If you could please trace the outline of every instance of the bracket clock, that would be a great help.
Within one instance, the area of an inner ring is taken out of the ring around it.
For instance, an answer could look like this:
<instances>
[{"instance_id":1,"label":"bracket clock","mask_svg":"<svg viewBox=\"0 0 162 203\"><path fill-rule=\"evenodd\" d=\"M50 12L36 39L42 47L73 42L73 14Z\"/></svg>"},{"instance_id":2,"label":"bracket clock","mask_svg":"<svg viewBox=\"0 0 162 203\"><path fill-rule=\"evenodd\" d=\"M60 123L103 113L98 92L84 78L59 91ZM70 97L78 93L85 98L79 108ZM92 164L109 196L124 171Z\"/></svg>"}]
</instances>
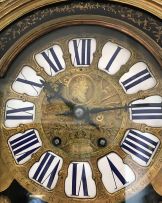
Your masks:
<instances>
[{"instance_id":1,"label":"bracket clock","mask_svg":"<svg viewBox=\"0 0 162 203\"><path fill-rule=\"evenodd\" d=\"M0 74L0 202L23 203L43 202L54 203L77 203L89 202L100 203L139 202L160 202L162 193L162 8L160 0L155 1L145 0L139 2L119 0L113 1L90 1L44 0L37 1L26 0L22 1L5 0L0 3L1 18L0 23L1 30L0 39L1 53ZM19 200L18 195L23 187L29 200ZM153 189L149 192L139 201L138 197L147 188ZM17 190L15 184L21 188Z\"/></svg>"}]
</instances>

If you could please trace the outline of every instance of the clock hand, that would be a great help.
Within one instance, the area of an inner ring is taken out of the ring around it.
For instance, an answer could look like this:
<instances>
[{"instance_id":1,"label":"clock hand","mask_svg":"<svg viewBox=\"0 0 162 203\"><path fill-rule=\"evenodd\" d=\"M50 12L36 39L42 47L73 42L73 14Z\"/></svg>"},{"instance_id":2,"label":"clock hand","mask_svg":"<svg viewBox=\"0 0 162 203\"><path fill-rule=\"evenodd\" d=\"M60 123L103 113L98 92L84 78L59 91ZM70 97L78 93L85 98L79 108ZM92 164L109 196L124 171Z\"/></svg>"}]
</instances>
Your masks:
<instances>
[{"instance_id":1,"label":"clock hand","mask_svg":"<svg viewBox=\"0 0 162 203\"><path fill-rule=\"evenodd\" d=\"M124 106L118 106L114 107L100 108L101 107L97 108L93 108L89 110L89 113L94 114L94 113L98 113L108 111L123 109L125 110L133 108L149 107L162 107L162 103L140 103L138 104L133 104L129 105L125 104Z\"/></svg>"},{"instance_id":2,"label":"clock hand","mask_svg":"<svg viewBox=\"0 0 162 203\"><path fill-rule=\"evenodd\" d=\"M50 94L48 95L47 96L47 100L50 101L53 99L61 99L65 104L67 106L71 109L73 109L75 105L74 103L67 99L62 96L62 94L63 84L59 83L57 89L57 90L53 88L49 82L46 82L41 80L42 85L43 83L44 88L47 92L48 93Z\"/></svg>"},{"instance_id":3,"label":"clock hand","mask_svg":"<svg viewBox=\"0 0 162 203\"><path fill-rule=\"evenodd\" d=\"M70 110L71 111L66 111L62 113L58 113L54 115L59 116L57 115L66 116L72 116L76 118L77 120L81 120L86 121L84 122L92 126L93 126L97 129L99 130L99 126L92 120L91 119L90 117L88 108L84 108L83 106L75 106L75 107Z\"/></svg>"},{"instance_id":4,"label":"clock hand","mask_svg":"<svg viewBox=\"0 0 162 203\"><path fill-rule=\"evenodd\" d=\"M75 106L75 104L71 101L67 99L61 95L59 95L59 97L65 104L67 106L71 109L69 110L73 110L73 109Z\"/></svg>"},{"instance_id":5,"label":"clock hand","mask_svg":"<svg viewBox=\"0 0 162 203\"><path fill-rule=\"evenodd\" d=\"M129 105L125 104L124 106L111 107L105 108L94 108L89 110L88 108L79 107L75 106L76 107L70 110L72 111L68 111L58 114L55 115L71 116L73 116L77 117L76 113L78 108L79 109L83 110L83 117L82 115L79 119L83 120L87 123L91 125L96 127L98 130L99 128L96 123L95 123L90 119L90 115L89 114L99 113L102 112L116 110L122 109L126 110L132 108L150 107L162 107L162 103L158 104L160 103L141 103L137 104L133 104Z\"/></svg>"},{"instance_id":6,"label":"clock hand","mask_svg":"<svg viewBox=\"0 0 162 203\"><path fill-rule=\"evenodd\" d=\"M83 120L85 121L85 122L90 125L93 126L98 130L100 130L99 125L94 122L94 121L90 119L90 116L89 116Z\"/></svg>"},{"instance_id":7,"label":"clock hand","mask_svg":"<svg viewBox=\"0 0 162 203\"><path fill-rule=\"evenodd\" d=\"M46 92L51 93L53 92L53 89L50 83L43 80L40 80L41 84L42 83L44 90L46 90Z\"/></svg>"},{"instance_id":8,"label":"clock hand","mask_svg":"<svg viewBox=\"0 0 162 203\"><path fill-rule=\"evenodd\" d=\"M62 113L58 113L54 115L58 116L73 116L74 115L73 111L66 111Z\"/></svg>"},{"instance_id":9,"label":"clock hand","mask_svg":"<svg viewBox=\"0 0 162 203\"><path fill-rule=\"evenodd\" d=\"M116 110L123 109L127 110L128 108L132 108L130 106L126 105L122 106L112 107L103 108L99 108L101 107L89 109L89 113L94 114L94 113L98 113L108 111Z\"/></svg>"}]
</instances>

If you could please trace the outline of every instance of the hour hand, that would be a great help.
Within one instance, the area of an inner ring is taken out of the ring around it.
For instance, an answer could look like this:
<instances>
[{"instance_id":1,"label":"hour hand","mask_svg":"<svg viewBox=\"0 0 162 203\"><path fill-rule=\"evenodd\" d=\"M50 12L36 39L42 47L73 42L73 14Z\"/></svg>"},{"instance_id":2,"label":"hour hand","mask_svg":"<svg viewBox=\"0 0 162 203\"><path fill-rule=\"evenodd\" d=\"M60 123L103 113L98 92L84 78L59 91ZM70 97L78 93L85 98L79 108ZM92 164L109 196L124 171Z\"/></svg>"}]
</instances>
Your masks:
<instances>
[{"instance_id":1,"label":"hour hand","mask_svg":"<svg viewBox=\"0 0 162 203\"><path fill-rule=\"evenodd\" d=\"M72 111L74 109L75 105L73 102L65 98L61 95L59 95L59 98L63 101L66 106L68 106Z\"/></svg>"},{"instance_id":2,"label":"hour hand","mask_svg":"<svg viewBox=\"0 0 162 203\"><path fill-rule=\"evenodd\" d=\"M85 122L90 125L94 127L98 130L100 130L99 125L94 122L94 121L90 119L90 117L87 119L85 119Z\"/></svg>"},{"instance_id":3,"label":"hour hand","mask_svg":"<svg viewBox=\"0 0 162 203\"><path fill-rule=\"evenodd\" d=\"M58 113L54 115L59 116L59 115L64 116L71 116L77 119L78 120L82 120L86 123L94 127L99 130L101 129L99 128L98 124L95 123L90 117L88 109L83 107L77 106L74 107L74 108L69 111L66 111L62 113Z\"/></svg>"},{"instance_id":4,"label":"hour hand","mask_svg":"<svg viewBox=\"0 0 162 203\"><path fill-rule=\"evenodd\" d=\"M73 116L73 111L66 111L62 113L58 113L54 115L58 116Z\"/></svg>"},{"instance_id":5,"label":"hour hand","mask_svg":"<svg viewBox=\"0 0 162 203\"><path fill-rule=\"evenodd\" d=\"M46 90L47 94L47 99L49 102L53 99L61 99L65 104L67 106L71 109L74 108L75 104L69 100L62 96L62 92L63 88L64 85L61 83L57 84L57 87L55 88L53 88L51 84L48 82L41 81L43 85L45 90Z\"/></svg>"}]
</instances>

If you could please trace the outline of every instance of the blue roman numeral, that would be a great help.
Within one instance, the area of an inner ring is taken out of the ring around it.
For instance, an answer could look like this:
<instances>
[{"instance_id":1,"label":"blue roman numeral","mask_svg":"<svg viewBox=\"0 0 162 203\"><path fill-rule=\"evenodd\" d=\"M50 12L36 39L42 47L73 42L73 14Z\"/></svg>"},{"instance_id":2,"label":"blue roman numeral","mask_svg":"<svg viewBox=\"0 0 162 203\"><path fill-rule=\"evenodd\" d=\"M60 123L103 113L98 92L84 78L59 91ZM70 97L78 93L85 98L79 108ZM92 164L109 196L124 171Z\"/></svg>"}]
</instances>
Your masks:
<instances>
[{"instance_id":1,"label":"blue roman numeral","mask_svg":"<svg viewBox=\"0 0 162 203\"><path fill-rule=\"evenodd\" d=\"M132 114L132 120L145 120L158 119L162 119L162 104L160 103L145 103L141 104L134 104L130 105L132 106L131 110ZM138 108L140 109L137 109Z\"/></svg>"},{"instance_id":2,"label":"blue roman numeral","mask_svg":"<svg viewBox=\"0 0 162 203\"><path fill-rule=\"evenodd\" d=\"M108 157L107 158L108 162L112 172L112 174L116 188L114 189L117 189L117 185L116 180L114 176L114 173L123 185L124 185L128 182L126 180L120 172Z\"/></svg>"},{"instance_id":3,"label":"blue roman numeral","mask_svg":"<svg viewBox=\"0 0 162 203\"><path fill-rule=\"evenodd\" d=\"M17 77L16 81L26 84L31 85L33 88L36 87L42 88L43 86L43 85L41 82L40 84L35 82L24 79L18 78Z\"/></svg>"},{"instance_id":4,"label":"blue roman numeral","mask_svg":"<svg viewBox=\"0 0 162 203\"><path fill-rule=\"evenodd\" d=\"M34 130L33 129L28 131L16 138L12 139L13 135L9 140L9 144L14 156L15 160L20 164L28 157L29 157L38 150L41 146L41 144ZM25 160L24 164L26 162Z\"/></svg>"},{"instance_id":5,"label":"blue roman numeral","mask_svg":"<svg viewBox=\"0 0 162 203\"><path fill-rule=\"evenodd\" d=\"M126 137L125 138L121 145L122 148L129 152L133 155L137 157L141 160L147 164L153 153L157 147L158 143L150 138L147 137L142 134L142 132L138 131L130 130ZM148 150L149 148L149 152Z\"/></svg>"},{"instance_id":6,"label":"blue roman numeral","mask_svg":"<svg viewBox=\"0 0 162 203\"><path fill-rule=\"evenodd\" d=\"M105 69L105 70L109 71L110 68L115 59L121 50L122 48L121 47L117 47L117 48L114 53L110 60L109 61Z\"/></svg>"},{"instance_id":7,"label":"blue roman numeral","mask_svg":"<svg viewBox=\"0 0 162 203\"><path fill-rule=\"evenodd\" d=\"M77 40L73 40L73 43L75 55L76 64L79 65L90 65L91 51L91 39L80 39L79 43L78 44ZM79 48L79 47L81 46L81 52Z\"/></svg>"},{"instance_id":8,"label":"blue roman numeral","mask_svg":"<svg viewBox=\"0 0 162 203\"><path fill-rule=\"evenodd\" d=\"M83 188L83 192L84 196L89 196L88 193L87 179L86 176L85 167L83 163L82 173L79 185L79 189L77 192L77 165L78 165L77 163L73 163L73 167L72 180L72 195L75 196L79 196L81 185L82 183Z\"/></svg>"},{"instance_id":9,"label":"blue roman numeral","mask_svg":"<svg viewBox=\"0 0 162 203\"><path fill-rule=\"evenodd\" d=\"M56 161L58 162L54 164L54 162L53 162L56 157L57 156L53 156L55 155L48 153L50 152L47 152L42 160L39 164L39 165L34 174L32 178L33 179L41 184L44 184L46 181L46 185L45 187L49 189L51 189L53 183L57 173L58 173L59 166L60 164L60 160ZM52 169L50 173L48 171L51 166L52 168Z\"/></svg>"},{"instance_id":10,"label":"blue roman numeral","mask_svg":"<svg viewBox=\"0 0 162 203\"><path fill-rule=\"evenodd\" d=\"M64 69L61 64L53 48L50 48L49 51L50 52L55 63L56 64L54 64L47 54L45 53L47 52L43 52L41 53L42 55L49 65L53 70L55 73L56 73Z\"/></svg>"},{"instance_id":11,"label":"blue roman numeral","mask_svg":"<svg viewBox=\"0 0 162 203\"><path fill-rule=\"evenodd\" d=\"M31 120L33 119L33 114L29 113L28 111L29 111L33 110L34 106L30 106L32 107L27 107L15 109L7 110L6 113L6 120L22 120L20 119L25 120L23 119L28 120L28 119ZM17 113L22 113L20 112L24 112L24 115L21 115ZM10 108L9 106L8 108ZM27 115L28 114L30 115Z\"/></svg>"},{"instance_id":12,"label":"blue roman numeral","mask_svg":"<svg viewBox=\"0 0 162 203\"><path fill-rule=\"evenodd\" d=\"M146 69L143 70L136 74L132 76L123 82L122 83L126 91L135 86L139 84L152 77L148 70Z\"/></svg>"}]
</instances>

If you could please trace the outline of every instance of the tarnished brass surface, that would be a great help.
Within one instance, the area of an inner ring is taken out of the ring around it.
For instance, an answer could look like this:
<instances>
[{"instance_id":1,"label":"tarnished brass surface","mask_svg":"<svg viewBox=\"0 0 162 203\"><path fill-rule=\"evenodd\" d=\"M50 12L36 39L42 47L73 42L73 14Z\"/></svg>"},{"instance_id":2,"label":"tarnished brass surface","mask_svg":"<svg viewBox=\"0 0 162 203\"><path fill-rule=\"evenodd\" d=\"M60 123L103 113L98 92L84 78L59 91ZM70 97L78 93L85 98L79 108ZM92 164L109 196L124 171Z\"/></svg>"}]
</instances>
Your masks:
<instances>
[{"instance_id":1,"label":"tarnished brass surface","mask_svg":"<svg viewBox=\"0 0 162 203\"><path fill-rule=\"evenodd\" d=\"M160 169L161 165L161 146L156 154L154 163L147 168L141 167L122 151L119 145L125 131L130 128L138 129L144 132L149 132L156 135L161 140L161 129L148 127L144 125L130 122L128 112L120 111L101 114L98 114L92 118L101 128L102 135L108 140L108 146L102 149L96 146L96 141L99 135L98 130L84 123L76 123L74 119L55 116L57 113L66 111L67 107L62 103L58 101L51 104L48 103L44 90L39 97L39 99L24 95L14 93L10 88L12 81L8 81L10 82L5 84L5 92L3 96L2 113L3 116L5 103L8 99L15 98L23 99L23 101L31 101L37 106L37 114L35 122L31 124L22 125L17 128L7 129L2 125L2 134L6 141L3 144L3 152L6 163L14 170L14 178L24 187L34 195L41 194L43 199L50 203L62 201L65 202L75 202L75 200L69 200L64 193L64 182L67 175L67 168L70 162L74 160L87 161L91 163L94 177L97 183L98 192L96 198L92 201L96 202L100 201L105 202L109 201L118 202L124 198L125 191L121 190L111 195L106 192L101 182L101 178L96 164L98 159L109 152L114 151L118 153L124 161L127 164L134 170L137 180L131 186L126 189L127 197L131 196L140 191L154 178ZM79 35L75 34L64 35L57 37L57 43L62 47L67 67L65 71L57 75L52 79L39 67L34 58L34 55L44 49L51 46L54 43L53 40L45 41L43 45L37 45L36 41L33 49L19 62L19 66L12 67L14 71L10 74L14 81L14 79L23 65L27 64L38 72L46 81L50 81L54 86L58 80L65 85L64 94L65 97L79 104L85 104L89 107L101 106L104 107L113 105L129 103L134 100L162 92L162 84L160 67L147 52L136 52L136 42L132 43L124 42L121 36L111 35L92 33L88 32L82 33L79 36L90 36L96 39L98 45L94 59L89 69L77 69L73 67L70 60L68 48L68 44L69 40ZM43 153L48 150L53 151L64 159L63 167L60 173L58 183L52 193L45 190L40 186L28 179L28 171L32 165L36 162ZM43 141L43 146L24 167L17 167L6 144L8 138L12 135L32 128L36 128L40 133ZM120 77L129 70L130 66L139 61L146 61L158 82L157 86L147 91L140 92L129 96L125 95L118 83ZM132 56L128 64L125 65L120 72L113 77L102 72L97 69L97 65L102 52L102 48L108 39L119 44L127 49L131 50ZM51 142L55 134L60 136L62 140L62 144L59 148L52 146ZM83 88L84 86L89 88L85 95L87 88ZM80 83L84 83L81 89ZM2 124L4 119L2 115ZM74 97L75 90L77 93ZM52 32L54 36L55 31Z\"/></svg>"},{"instance_id":2,"label":"tarnished brass surface","mask_svg":"<svg viewBox=\"0 0 162 203\"><path fill-rule=\"evenodd\" d=\"M0 203L11 203L10 199L6 196L2 195L0 195Z\"/></svg>"},{"instance_id":3,"label":"tarnished brass surface","mask_svg":"<svg viewBox=\"0 0 162 203\"><path fill-rule=\"evenodd\" d=\"M10 173L9 167L7 164L6 166L5 159L3 159L2 149L3 149L2 139L2 135L0 133L1 138L0 136L0 192L1 192L7 189L10 185L12 183L13 179L12 173ZM1 197L0 199L0 203L1 203Z\"/></svg>"},{"instance_id":4,"label":"tarnished brass surface","mask_svg":"<svg viewBox=\"0 0 162 203\"><path fill-rule=\"evenodd\" d=\"M153 187L158 194L162 196L162 168L157 175L152 181L151 184L152 182Z\"/></svg>"},{"instance_id":5,"label":"tarnished brass surface","mask_svg":"<svg viewBox=\"0 0 162 203\"><path fill-rule=\"evenodd\" d=\"M1 156L2 158L2 154L0 154L0 192L4 191L5 190L9 187L13 180L12 175L9 171L9 168L2 159Z\"/></svg>"},{"instance_id":6,"label":"tarnished brass surface","mask_svg":"<svg viewBox=\"0 0 162 203\"><path fill-rule=\"evenodd\" d=\"M161 145L156 156L156 160L148 171L142 167L137 166L128 156L127 158L118 145L126 129L132 127L155 134L161 139L161 129L152 128L141 125L133 124L127 119L128 115L125 111L122 115L122 118L115 122L121 113L120 111L116 114L112 113L111 117L112 119L111 126L107 126L107 129L114 128L114 131L106 134L106 127L103 131L112 145L103 150L99 149L92 145L93 141L92 136L92 131L94 139L98 136L96 131L91 127L85 125L80 127L73 123L73 120L60 118L55 128L50 128L57 120L53 113L57 113L56 109L62 111L67 109L62 103L54 104L50 106L47 104L45 95L43 92L38 101L25 95L16 95L9 87L10 82L5 86L6 90L3 99L1 118L3 123L4 107L5 102L10 98L19 98L32 101L37 105L38 111L38 116L34 124L20 126L19 128L8 130L1 126L4 138L1 153L3 153L3 159L0 160L0 191L5 190L11 183L14 177L17 180L34 195L41 194L43 199L47 200L49 203L58 202L65 202L76 203L76 200L68 200L63 192L64 182L67 175L67 167L70 161L77 159L82 160L87 160L91 162L93 166L94 175L97 182L97 187L101 189L97 198L92 201L97 203L104 202L118 202L124 198L124 190L119 191L118 193L112 196L106 193L101 182L96 164L96 160L103 155L115 149L121 156L135 171L138 181L128 188L128 196L132 196L136 192L140 191L151 182L155 190L162 195L161 186L161 171L160 171L162 160ZM158 81L158 85L155 88L145 92L141 92L130 97L126 98L124 93L119 88L118 80L124 72L121 72L114 80L110 77L107 77L111 83L107 82L104 74L96 70L96 65L98 62L102 46L106 41L105 36L101 36L94 34L93 37L97 38L100 45L95 56L94 62L91 67L93 71L88 72L84 70L80 73L80 71L73 70L69 58L68 51L65 47L69 39L76 36L69 36L58 39L58 42L64 49L68 66L68 70L53 80L53 85L58 80L65 84L66 88L64 94L73 101L81 104L86 103L91 106L102 104L101 98L103 97L98 93L106 93L110 94L110 98L104 98L104 105L115 104L116 99L121 104L143 97L162 92L161 68L157 69L155 64L151 60L149 63ZM156 27L155 36L155 40L151 39L147 34L128 23L116 19L94 15L84 15L81 20L79 15L76 15L50 21L34 28L19 38L15 44L7 50L0 63L0 77L4 76L8 69L11 62L25 47L36 39L53 30L69 25L99 25L110 29L114 29L122 32L132 37L144 46L147 50L153 54L160 67L162 64L162 49L159 44L162 34L158 25L153 20L152 24ZM62 136L63 144L62 149L54 149L57 154L65 158L65 165L60 173L59 184L52 194L45 191L39 186L29 181L27 174L28 170L35 161L46 151L53 148L50 142L53 137L53 132L57 132ZM9 137L19 131L24 132L26 129L35 127L41 132L44 146L37 154L33 156L32 160L22 168L17 167L6 144ZM4 28L15 20L27 13L35 9L48 5L63 1L45 0L26 0L22 1L18 0L0 0L0 29ZM135 0L128 1L124 0L111 0L113 1L131 5L143 9L162 19L162 9L160 0L153 1L143 0L139 1ZM50 81L49 77L40 69L33 59L34 52L40 52L43 47L41 47L32 53L23 61L19 65L27 64L31 66L48 81ZM128 70L131 65L139 60L148 61L149 57L147 59L139 53L136 53L136 50L132 45L131 50L133 54L130 64L124 67L124 71ZM99 123L100 126L104 126L110 115L105 115L101 114L94 117L95 121ZM86 96L84 94L84 89L78 89L78 81L88 86L90 90ZM101 88L93 92L95 86L102 85L96 78L101 78L102 82L107 84L107 89ZM125 47L129 48L127 44L122 42L122 39L116 39L118 43ZM136 23L144 23L147 32L148 19ZM12 168L13 177L8 170L8 165ZM18 71L13 73L13 81L16 77ZM132 23L138 16L131 17ZM50 46L53 42L47 42L46 47ZM22 28L29 25L27 23L20 26ZM78 3L78 8L82 8L82 4ZM2 203L8 203L7 200L2 200ZM81 76L86 75L86 80ZM111 90L115 94L111 96ZM74 98L73 92L77 93ZM9 32L14 33L12 29ZM77 201L78 203L84 201Z\"/></svg>"},{"instance_id":7,"label":"tarnished brass surface","mask_svg":"<svg viewBox=\"0 0 162 203\"><path fill-rule=\"evenodd\" d=\"M162 48L143 32L130 25L129 24L122 21L111 18L104 18L106 17L91 15L93 16L84 15L80 21L80 15L76 16L70 16L59 19L53 20L39 26L32 30L26 34L15 43L5 54L2 58L0 62L0 76L2 77L7 69L10 63L22 49L34 40L39 37L46 33L51 31L51 30L60 28L64 26L71 25L85 24L96 25L101 25L105 27L112 28L123 32L129 35L134 38L146 47L154 56L158 62L162 65ZM158 39L157 40L161 38L161 34L159 31L156 35ZM28 22L27 24L22 24L24 25L20 27L29 26ZM132 17L132 21L136 20ZM158 26L157 24L156 27ZM8 41L8 36L7 39Z\"/></svg>"},{"instance_id":8,"label":"tarnished brass surface","mask_svg":"<svg viewBox=\"0 0 162 203\"><path fill-rule=\"evenodd\" d=\"M24 1L18 0L1 0L0 3L0 15L1 19L0 24L0 30L5 27L12 22L23 15L33 10L37 9L46 5L49 5L53 3L66 2L67 0L23 0ZM133 0L110 0L113 1L118 2L134 6L145 10L151 13L160 18L162 18L162 11L161 0L139 0L141 1ZM108 0L107 0L108 2L110 1Z\"/></svg>"}]
</instances>

